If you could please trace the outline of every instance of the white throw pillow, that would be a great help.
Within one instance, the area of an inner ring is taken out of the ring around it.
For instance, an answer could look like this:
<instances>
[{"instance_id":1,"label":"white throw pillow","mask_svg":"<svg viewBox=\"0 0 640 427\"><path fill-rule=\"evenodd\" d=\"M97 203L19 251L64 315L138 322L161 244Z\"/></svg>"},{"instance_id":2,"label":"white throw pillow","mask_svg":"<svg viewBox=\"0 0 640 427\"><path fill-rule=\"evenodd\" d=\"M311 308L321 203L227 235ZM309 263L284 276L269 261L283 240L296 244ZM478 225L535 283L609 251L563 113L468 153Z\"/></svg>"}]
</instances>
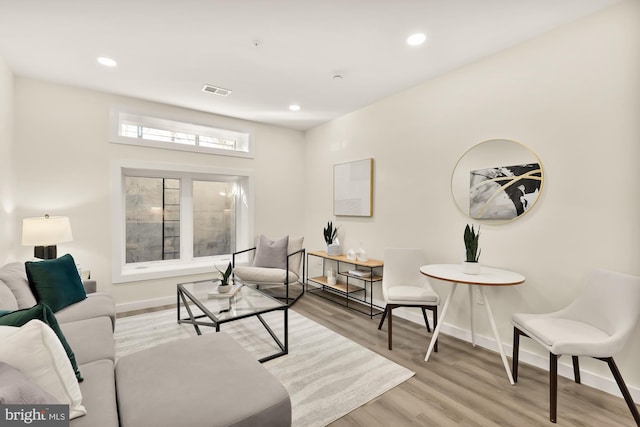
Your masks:
<instances>
[{"instance_id":1,"label":"white throw pillow","mask_svg":"<svg viewBox=\"0 0 640 427\"><path fill-rule=\"evenodd\" d=\"M0 326L0 339L2 343L0 347L0 361L7 363L20 370L30 379L44 390L49 393L61 403L69 405L69 413L71 419L87 414L86 409L81 405L82 395L70 362L60 341L49 326L38 320L31 320L22 327Z\"/></svg>"}]
</instances>

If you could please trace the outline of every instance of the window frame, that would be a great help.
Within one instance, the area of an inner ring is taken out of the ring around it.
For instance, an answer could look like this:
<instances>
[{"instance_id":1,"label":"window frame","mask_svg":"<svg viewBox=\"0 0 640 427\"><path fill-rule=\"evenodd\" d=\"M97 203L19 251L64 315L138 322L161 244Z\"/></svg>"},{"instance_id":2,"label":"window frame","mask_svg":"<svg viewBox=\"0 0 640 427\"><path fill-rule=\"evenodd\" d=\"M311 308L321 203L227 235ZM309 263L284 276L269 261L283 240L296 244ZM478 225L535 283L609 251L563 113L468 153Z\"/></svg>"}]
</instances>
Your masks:
<instances>
[{"instance_id":1,"label":"window frame","mask_svg":"<svg viewBox=\"0 0 640 427\"><path fill-rule=\"evenodd\" d=\"M111 107L109 117L109 142L114 143L150 148L156 148L226 156L246 158L254 158L254 143L251 133L247 130L231 129L210 124L187 122L174 118L169 118L147 113L134 111L121 107ZM132 120L142 122L151 126L156 126L160 129L220 138L237 138L242 140L243 145L247 145L247 151L224 149L199 145L191 145L175 142L170 142L125 136L120 133L121 124L123 120L127 121Z\"/></svg>"},{"instance_id":2,"label":"window frame","mask_svg":"<svg viewBox=\"0 0 640 427\"><path fill-rule=\"evenodd\" d=\"M193 239L192 180L238 181L239 190L236 196L236 233L235 240L238 247L248 247L252 241L254 212L253 191L254 174L252 170L233 169L130 160L112 161L112 187L111 191L112 205L112 283L123 283L142 280L166 278L194 274L210 273L215 272L215 265L224 266L231 260L231 254L215 256L193 257ZM162 178L175 178L181 180L180 209L180 258L176 260L164 260L133 263L126 264L126 199L125 176L136 176Z\"/></svg>"}]
</instances>

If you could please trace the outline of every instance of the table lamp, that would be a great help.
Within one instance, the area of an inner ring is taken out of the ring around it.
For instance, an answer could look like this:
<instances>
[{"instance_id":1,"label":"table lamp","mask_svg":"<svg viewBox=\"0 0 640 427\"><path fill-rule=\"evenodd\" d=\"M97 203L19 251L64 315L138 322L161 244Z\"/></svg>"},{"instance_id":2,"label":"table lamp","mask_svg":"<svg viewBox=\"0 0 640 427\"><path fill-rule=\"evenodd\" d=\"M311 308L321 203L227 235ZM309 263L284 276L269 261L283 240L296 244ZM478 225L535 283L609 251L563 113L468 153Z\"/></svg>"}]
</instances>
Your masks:
<instances>
[{"instance_id":1,"label":"table lamp","mask_svg":"<svg viewBox=\"0 0 640 427\"><path fill-rule=\"evenodd\" d=\"M42 259L53 259L57 258L57 251L56 244L71 241L73 240L69 219L67 216L50 216L46 213L44 217L27 218L23 219L22 242L22 246L34 246L34 257Z\"/></svg>"}]
</instances>

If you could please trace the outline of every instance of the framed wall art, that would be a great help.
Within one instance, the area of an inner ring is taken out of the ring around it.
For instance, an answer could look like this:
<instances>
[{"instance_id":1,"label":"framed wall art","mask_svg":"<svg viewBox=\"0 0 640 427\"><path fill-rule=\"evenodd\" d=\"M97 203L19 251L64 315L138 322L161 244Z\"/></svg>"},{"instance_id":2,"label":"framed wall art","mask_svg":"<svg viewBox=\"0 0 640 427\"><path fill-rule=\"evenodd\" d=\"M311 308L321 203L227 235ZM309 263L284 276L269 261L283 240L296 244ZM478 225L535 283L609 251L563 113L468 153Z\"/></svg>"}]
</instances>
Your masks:
<instances>
[{"instance_id":1,"label":"framed wall art","mask_svg":"<svg viewBox=\"0 0 640 427\"><path fill-rule=\"evenodd\" d=\"M373 213L373 158L369 158L361 160L338 164L334 165L334 215L339 216L359 216L370 217Z\"/></svg>"}]
</instances>

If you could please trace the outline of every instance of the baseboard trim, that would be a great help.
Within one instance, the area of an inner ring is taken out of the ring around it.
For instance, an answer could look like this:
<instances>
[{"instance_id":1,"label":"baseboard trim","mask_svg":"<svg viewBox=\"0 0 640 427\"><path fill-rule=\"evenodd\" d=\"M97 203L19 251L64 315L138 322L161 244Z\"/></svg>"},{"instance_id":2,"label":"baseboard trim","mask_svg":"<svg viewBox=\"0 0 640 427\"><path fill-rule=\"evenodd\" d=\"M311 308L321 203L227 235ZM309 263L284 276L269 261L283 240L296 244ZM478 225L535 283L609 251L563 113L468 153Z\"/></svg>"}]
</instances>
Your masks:
<instances>
[{"instance_id":1,"label":"baseboard trim","mask_svg":"<svg viewBox=\"0 0 640 427\"><path fill-rule=\"evenodd\" d=\"M116 313L124 313L137 310L154 308L166 305L175 304L176 302L176 296L166 296L168 297L157 298L116 304Z\"/></svg>"},{"instance_id":2,"label":"baseboard trim","mask_svg":"<svg viewBox=\"0 0 640 427\"><path fill-rule=\"evenodd\" d=\"M622 398L620 391L613 377L607 378L584 369L581 365L581 383L588 386L604 391L608 393ZM544 357L526 350L521 347L519 357L520 363L526 363L545 370L549 370L549 361L548 357ZM471 335L470 330L463 329L449 324L445 322L442 326L441 332L470 343L471 341ZM394 315L410 321L419 325L424 326L424 320L420 312L414 313L405 309L399 308L394 311ZM494 338L475 333L476 345L498 353L498 347ZM568 357L558 359L558 374L562 376L573 380L573 367ZM626 384L635 403L640 403L640 388ZM512 343L507 343L503 342L503 347L506 354L510 359L513 348ZM565 363L563 359L570 362ZM431 316L428 317L432 320Z\"/></svg>"}]
</instances>

